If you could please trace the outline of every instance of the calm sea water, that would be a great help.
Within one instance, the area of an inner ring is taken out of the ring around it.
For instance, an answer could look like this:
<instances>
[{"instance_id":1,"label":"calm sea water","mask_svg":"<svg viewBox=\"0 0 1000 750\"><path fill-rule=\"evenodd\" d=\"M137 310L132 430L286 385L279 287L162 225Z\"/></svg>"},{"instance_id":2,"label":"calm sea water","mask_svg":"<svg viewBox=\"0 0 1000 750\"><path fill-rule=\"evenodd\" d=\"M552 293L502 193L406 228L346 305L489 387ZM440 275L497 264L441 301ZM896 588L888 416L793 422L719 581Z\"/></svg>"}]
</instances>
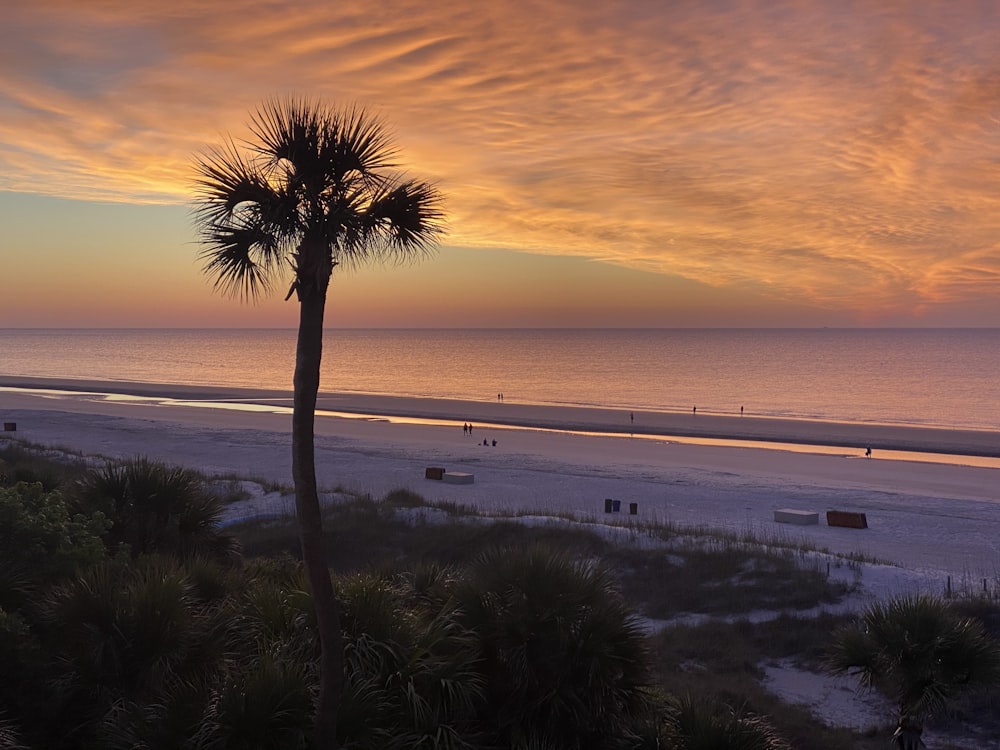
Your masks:
<instances>
[{"instance_id":1,"label":"calm sea water","mask_svg":"<svg viewBox=\"0 0 1000 750\"><path fill-rule=\"evenodd\" d=\"M325 338L323 390L482 400L503 392L506 401L601 406L635 410L689 411L696 404L700 412L738 413L742 405L748 414L852 421L1000 429L1000 329L884 329L484 330L328 330ZM295 331L226 329L0 330L0 374L290 389L295 347Z\"/></svg>"}]
</instances>

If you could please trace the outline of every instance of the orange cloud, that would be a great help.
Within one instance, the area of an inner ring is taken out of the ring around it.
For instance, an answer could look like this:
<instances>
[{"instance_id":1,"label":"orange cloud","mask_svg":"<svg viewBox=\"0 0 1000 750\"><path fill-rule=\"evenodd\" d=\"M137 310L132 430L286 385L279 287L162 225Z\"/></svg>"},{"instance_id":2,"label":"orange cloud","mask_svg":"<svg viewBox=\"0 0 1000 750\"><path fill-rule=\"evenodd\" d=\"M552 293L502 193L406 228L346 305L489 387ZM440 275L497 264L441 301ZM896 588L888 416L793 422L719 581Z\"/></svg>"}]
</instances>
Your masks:
<instances>
[{"instance_id":1,"label":"orange cloud","mask_svg":"<svg viewBox=\"0 0 1000 750\"><path fill-rule=\"evenodd\" d=\"M763 294L790 304L854 311L861 320L878 319L996 294L1000 271L1000 107L1000 68L994 60L998 22L986 3L800 2L663 3L641 0L583 6L570 0L424 3L408 0L281 3L247 0L217 6L193 0L77 3L66 0L37 0L4 10L10 44L0 54L0 189L87 199L175 203L189 200L192 155L230 132L240 137L249 110L268 95L297 92L370 107L391 121L408 165L437 181L448 197L451 244L593 258L612 265L679 276L710 287Z\"/></svg>"}]
</instances>

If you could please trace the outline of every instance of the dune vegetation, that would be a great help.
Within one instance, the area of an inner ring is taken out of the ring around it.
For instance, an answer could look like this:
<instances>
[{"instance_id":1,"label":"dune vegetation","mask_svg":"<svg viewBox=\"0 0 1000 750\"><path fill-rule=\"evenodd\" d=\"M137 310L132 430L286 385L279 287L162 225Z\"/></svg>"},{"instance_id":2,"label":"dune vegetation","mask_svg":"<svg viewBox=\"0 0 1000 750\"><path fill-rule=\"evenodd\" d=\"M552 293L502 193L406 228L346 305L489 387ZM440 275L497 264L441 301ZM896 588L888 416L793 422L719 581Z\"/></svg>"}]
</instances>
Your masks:
<instances>
[{"instance_id":1,"label":"dune vegetation","mask_svg":"<svg viewBox=\"0 0 1000 750\"><path fill-rule=\"evenodd\" d=\"M338 742L344 748L550 748L554 750L674 748L884 748L904 714L910 727L932 720L938 730L992 731L984 717L995 715L998 609L992 600L896 599L858 615L816 613L850 595L852 587L800 551L772 543L664 528L616 527L570 519L487 518L460 507L430 506L412 492L398 491L379 499L338 495L325 541L344 628L344 690L339 707ZM0 748L314 748L319 639L293 518L221 523L242 486L141 457L109 462L44 451L6 440L0 451ZM901 713L859 732L828 726L805 708L783 702L762 686L762 665L781 659L814 669L861 674L871 688L899 703ZM940 649L928 661L894 647L914 626Z\"/></svg>"}]
</instances>

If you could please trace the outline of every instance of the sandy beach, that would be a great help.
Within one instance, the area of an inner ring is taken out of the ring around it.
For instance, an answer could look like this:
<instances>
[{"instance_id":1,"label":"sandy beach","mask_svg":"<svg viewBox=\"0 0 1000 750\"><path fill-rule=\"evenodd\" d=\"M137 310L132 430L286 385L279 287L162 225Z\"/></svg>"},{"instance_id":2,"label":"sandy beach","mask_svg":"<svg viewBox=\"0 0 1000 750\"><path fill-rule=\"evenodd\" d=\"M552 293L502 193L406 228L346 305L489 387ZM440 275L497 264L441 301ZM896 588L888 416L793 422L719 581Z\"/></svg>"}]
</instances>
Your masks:
<instances>
[{"instance_id":1,"label":"sandy beach","mask_svg":"<svg viewBox=\"0 0 1000 750\"><path fill-rule=\"evenodd\" d=\"M604 515L604 498L637 504L637 519L754 532L765 538L800 538L838 553L860 553L891 562L899 568L900 581L957 579L994 581L1000 570L1000 468L916 460L885 460L881 446L910 446L931 453L976 449L979 454L993 453L1000 439L996 433L762 419L727 415L635 414L634 426L626 413L584 409L367 396L323 395L316 424L318 476L321 486L382 495L395 488L409 488L432 500L454 501L495 511L563 511L601 522L626 521L628 513ZM2 436L106 457L142 454L216 474L232 474L290 483L289 394L187 386L60 381L0 377L0 420L17 424ZM826 526L825 510L865 512L870 528L862 530ZM820 525L800 526L774 523L774 510L787 508L820 512ZM474 485L455 485L424 479L427 465L475 474ZM742 443L704 444L699 438L781 440L790 443L779 447ZM850 448L815 448L811 444L839 442ZM873 460L864 459L864 445L876 446ZM474 424L471 436L463 432L464 423Z\"/></svg>"},{"instance_id":2,"label":"sandy beach","mask_svg":"<svg viewBox=\"0 0 1000 750\"><path fill-rule=\"evenodd\" d=\"M466 401L349 393L320 393L316 409L339 414L390 416L428 422L471 422L499 426L649 437L674 437L710 440L732 440L863 449L1000 458L1000 433L993 431L773 418L747 414L715 412L703 409L689 412L635 411L491 401ZM225 402L259 406L290 407L292 394L283 391L169 384L75 380L0 375L0 388L43 389L76 392L111 393L123 396L196 402Z\"/></svg>"}]
</instances>

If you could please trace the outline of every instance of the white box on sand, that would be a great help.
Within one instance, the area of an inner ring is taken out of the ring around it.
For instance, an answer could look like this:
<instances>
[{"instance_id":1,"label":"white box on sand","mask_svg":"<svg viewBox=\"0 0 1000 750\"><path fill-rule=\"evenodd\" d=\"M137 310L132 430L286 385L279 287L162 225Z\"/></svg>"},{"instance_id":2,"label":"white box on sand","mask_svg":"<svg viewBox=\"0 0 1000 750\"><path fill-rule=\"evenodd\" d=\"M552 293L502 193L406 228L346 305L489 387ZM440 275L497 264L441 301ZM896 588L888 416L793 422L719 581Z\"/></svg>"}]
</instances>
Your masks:
<instances>
[{"instance_id":1,"label":"white box on sand","mask_svg":"<svg viewBox=\"0 0 1000 750\"><path fill-rule=\"evenodd\" d=\"M458 484L474 484L474 474L463 472L445 472L442 478L445 483Z\"/></svg>"},{"instance_id":2,"label":"white box on sand","mask_svg":"<svg viewBox=\"0 0 1000 750\"><path fill-rule=\"evenodd\" d=\"M820 517L818 512L790 509L774 510L774 521L780 523L786 523L798 525L817 525Z\"/></svg>"}]
</instances>

